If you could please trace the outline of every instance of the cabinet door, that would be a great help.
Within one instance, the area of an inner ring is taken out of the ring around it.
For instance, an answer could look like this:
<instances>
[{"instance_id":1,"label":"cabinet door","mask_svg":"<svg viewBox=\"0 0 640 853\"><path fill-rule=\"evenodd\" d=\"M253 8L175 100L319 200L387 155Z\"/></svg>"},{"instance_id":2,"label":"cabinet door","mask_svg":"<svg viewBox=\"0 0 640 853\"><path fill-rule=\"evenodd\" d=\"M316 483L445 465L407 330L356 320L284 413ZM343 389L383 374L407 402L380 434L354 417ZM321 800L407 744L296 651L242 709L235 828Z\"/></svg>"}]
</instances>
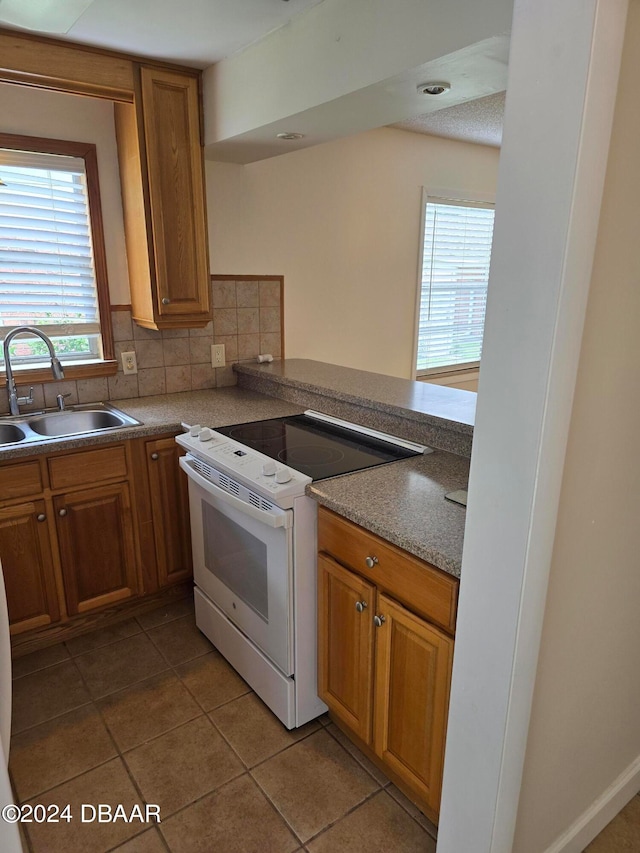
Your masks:
<instances>
[{"instance_id":1,"label":"cabinet door","mask_svg":"<svg viewBox=\"0 0 640 853\"><path fill-rule=\"evenodd\" d=\"M181 320L187 315L200 320L209 313L209 274L202 152L200 140L200 120L198 80L193 76L144 66L141 70L142 104L157 287L155 311L158 328L172 326L172 320Z\"/></svg>"},{"instance_id":2,"label":"cabinet door","mask_svg":"<svg viewBox=\"0 0 640 853\"><path fill-rule=\"evenodd\" d=\"M373 609L375 601L375 587L322 554L318 558L318 690L320 697L338 717L366 743L370 743L372 739L373 645Z\"/></svg>"},{"instance_id":3,"label":"cabinet door","mask_svg":"<svg viewBox=\"0 0 640 853\"><path fill-rule=\"evenodd\" d=\"M138 589L132 516L128 485L123 482L57 496L54 500L58 538L68 612L72 615L107 605L136 594Z\"/></svg>"},{"instance_id":4,"label":"cabinet door","mask_svg":"<svg viewBox=\"0 0 640 853\"><path fill-rule=\"evenodd\" d=\"M2 565L12 634L51 624L60 618L45 504L42 500L0 508L0 558Z\"/></svg>"},{"instance_id":5,"label":"cabinet door","mask_svg":"<svg viewBox=\"0 0 640 853\"><path fill-rule=\"evenodd\" d=\"M192 575L192 566L190 525L187 478L178 463L179 457L185 453L176 443L173 438L146 442L146 452L150 491L159 586L163 586L184 580Z\"/></svg>"},{"instance_id":6,"label":"cabinet door","mask_svg":"<svg viewBox=\"0 0 640 853\"><path fill-rule=\"evenodd\" d=\"M375 723L374 750L436 814L439 806L453 650L453 641L437 629L415 616L393 600L379 592L376 613L385 619L376 630L375 703Z\"/></svg>"}]
</instances>

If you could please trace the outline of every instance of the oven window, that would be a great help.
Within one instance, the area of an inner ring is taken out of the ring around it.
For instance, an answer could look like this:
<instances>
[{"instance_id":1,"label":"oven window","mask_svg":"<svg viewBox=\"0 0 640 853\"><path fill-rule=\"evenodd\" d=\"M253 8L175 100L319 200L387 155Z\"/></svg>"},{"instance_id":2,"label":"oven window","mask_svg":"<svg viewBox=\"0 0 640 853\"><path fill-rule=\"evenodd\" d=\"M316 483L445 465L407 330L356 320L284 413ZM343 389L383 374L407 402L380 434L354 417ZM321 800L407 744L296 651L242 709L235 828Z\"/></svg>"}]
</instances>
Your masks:
<instances>
[{"instance_id":1,"label":"oven window","mask_svg":"<svg viewBox=\"0 0 640 853\"><path fill-rule=\"evenodd\" d=\"M204 556L206 568L268 624L268 578L267 549L265 543L253 536L245 529L218 511L206 501L202 501L204 544Z\"/></svg>"}]
</instances>

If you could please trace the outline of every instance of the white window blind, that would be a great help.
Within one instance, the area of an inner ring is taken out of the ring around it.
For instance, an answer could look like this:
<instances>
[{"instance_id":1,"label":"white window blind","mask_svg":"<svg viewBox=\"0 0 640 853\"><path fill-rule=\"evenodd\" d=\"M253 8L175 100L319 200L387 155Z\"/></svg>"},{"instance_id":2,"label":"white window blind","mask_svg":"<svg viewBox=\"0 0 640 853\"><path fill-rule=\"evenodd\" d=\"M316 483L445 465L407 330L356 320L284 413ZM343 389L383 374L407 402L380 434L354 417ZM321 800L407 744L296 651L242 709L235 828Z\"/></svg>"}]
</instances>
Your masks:
<instances>
[{"instance_id":1,"label":"white window blind","mask_svg":"<svg viewBox=\"0 0 640 853\"><path fill-rule=\"evenodd\" d=\"M489 204L444 199L428 198L426 202L419 312L416 371L418 375L459 366L470 366L479 362L481 355L495 206Z\"/></svg>"},{"instance_id":2,"label":"white window blind","mask_svg":"<svg viewBox=\"0 0 640 853\"><path fill-rule=\"evenodd\" d=\"M0 338L17 325L36 325L53 339L56 350L65 360L94 358L99 355L100 325L84 162L83 158L8 149L0 149L0 178L4 185L0 186ZM35 337L14 339L11 356L18 362L38 361L44 347Z\"/></svg>"}]
</instances>

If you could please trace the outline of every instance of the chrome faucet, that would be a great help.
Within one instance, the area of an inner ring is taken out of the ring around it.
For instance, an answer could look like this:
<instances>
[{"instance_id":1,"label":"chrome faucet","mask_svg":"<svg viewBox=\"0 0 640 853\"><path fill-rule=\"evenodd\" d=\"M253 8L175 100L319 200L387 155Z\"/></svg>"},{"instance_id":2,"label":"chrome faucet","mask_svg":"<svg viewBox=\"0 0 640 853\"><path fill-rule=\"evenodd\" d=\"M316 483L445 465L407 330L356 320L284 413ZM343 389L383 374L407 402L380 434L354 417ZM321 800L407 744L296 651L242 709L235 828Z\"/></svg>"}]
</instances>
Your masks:
<instances>
[{"instance_id":1,"label":"chrome faucet","mask_svg":"<svg viewBox=\"0 0 640 853\"><path fill-rule=\"evenodd\" d=\"M28 405L33 403L33 387L30 388L29 397L17 397L17 391L10 360L9 345L13 338L20 334L30 333L40 338L47 346L51 359L51 368L54 379L59 380L64 378L63 368L56 354L52 343L48 337L36 327L26 326L21 326L14 329L6 335L3 344L4 359L6 376L6 384L10 413L15 416L20 414L19 405L23 404Z\"/></svg>"}]
</instances>

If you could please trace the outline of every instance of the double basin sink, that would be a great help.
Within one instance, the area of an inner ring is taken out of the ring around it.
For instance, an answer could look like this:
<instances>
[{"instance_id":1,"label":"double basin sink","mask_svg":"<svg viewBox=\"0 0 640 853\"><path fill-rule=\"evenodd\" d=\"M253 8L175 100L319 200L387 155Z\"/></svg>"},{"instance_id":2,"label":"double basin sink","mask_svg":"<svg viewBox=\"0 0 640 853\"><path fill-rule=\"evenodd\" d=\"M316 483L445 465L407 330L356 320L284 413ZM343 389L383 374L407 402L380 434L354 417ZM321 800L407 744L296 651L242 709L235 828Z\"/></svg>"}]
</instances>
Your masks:
<instances>
[{"instance_id":1,"label":"double basin sink","mask_svg":"<svg viewBox=\"0 0 640 853\"><path fill-rule=\"evenodd\" d=\"M88 435L104 431L139 425L139 421L112 407L100 403L87 406L78 406L60 411L43 411L16 416L0 417L0 449L9 446L23 445L55 438Z\"/></svg>"}]
</instances>

